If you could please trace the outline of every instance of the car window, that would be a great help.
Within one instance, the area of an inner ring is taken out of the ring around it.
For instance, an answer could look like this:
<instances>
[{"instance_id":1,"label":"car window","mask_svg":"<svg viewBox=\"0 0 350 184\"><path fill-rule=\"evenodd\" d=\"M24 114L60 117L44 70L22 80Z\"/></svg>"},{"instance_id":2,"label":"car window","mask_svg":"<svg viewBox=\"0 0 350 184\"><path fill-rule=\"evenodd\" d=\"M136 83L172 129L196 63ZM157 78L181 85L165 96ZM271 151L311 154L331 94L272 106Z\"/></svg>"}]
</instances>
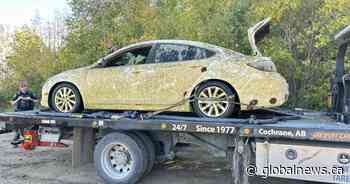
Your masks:
<instances>
[{"instance_id":1,"label":"car window","mask_svg":"<svg viewBox=\"0 0 350 184\"><path fill-rule=\"evenodd\" d=\"M210 57L214 55L214 52L210 51L206 49L187 45L173 44L161 44L156 51L155 56L155 63L169 62L184 61L193 60L204 59Z\"/></svg>"},{"instance_id":2,"label":"car window","mask_svg":"<svg viewBox=\"0 0 350 184\"><path fill-rule=\"evenodd\" d=\"M146 47L138 48L130 50L127 51L117 55L116 57L112 58L108 61L107 60L106 66L109 67L113 66L132 65L145 64L148 56L152 47L153 46L148 46Z\"/></svg>"}]
</instances>

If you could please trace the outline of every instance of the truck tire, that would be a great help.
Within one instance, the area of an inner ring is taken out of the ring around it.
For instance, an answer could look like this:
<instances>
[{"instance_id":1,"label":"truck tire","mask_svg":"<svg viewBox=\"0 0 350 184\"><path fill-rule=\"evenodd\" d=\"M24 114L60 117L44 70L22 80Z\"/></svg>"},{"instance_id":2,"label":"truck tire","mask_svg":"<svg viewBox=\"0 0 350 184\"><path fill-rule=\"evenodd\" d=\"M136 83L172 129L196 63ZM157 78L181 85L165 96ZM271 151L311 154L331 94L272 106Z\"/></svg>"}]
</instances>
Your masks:
<instances>
[{"instance_id":1,"label":"truck tire","mask_svg":"<svg viewBox=\"0 0 350 184\"><path fill-rule=\"evenodd\" d=\"M142 172L142 177L144 177L146 173L149 163L149 154L148 149L141 137L135 132L124 132L128 135L134 139L137 143L141 149L143 157L143 167L141 168Z\"/></svg>"},{"instance_id":2,"label":"truck tire","mask_svg":"<svg viewBox=\"0 0 350 184\"><path fill-rule=\"evenodd\" d=\"M142 146L142 141L137 138L137 136L122 132L114 132L105 136L100 140L95 148L94 157L95 165L97 173L106 183L111 184L134 184L140 180L143 176L147 167L147 159L145 156L145 146Z\"/></svg>"},{"instance_id":3,"label":"truck tire","mask_svg":"<svg viewBox=\"0 0 350 184\"><path fill-rule=\"evenodd\" d=\"M152 140L146 133L137 131L135 133L143 142L143 143L145 146L148 153L148 165L145 172L145 176L149 174L152 170L155 162L156 157L155 146L154 142Z\"/></svg>"}]
</instances>

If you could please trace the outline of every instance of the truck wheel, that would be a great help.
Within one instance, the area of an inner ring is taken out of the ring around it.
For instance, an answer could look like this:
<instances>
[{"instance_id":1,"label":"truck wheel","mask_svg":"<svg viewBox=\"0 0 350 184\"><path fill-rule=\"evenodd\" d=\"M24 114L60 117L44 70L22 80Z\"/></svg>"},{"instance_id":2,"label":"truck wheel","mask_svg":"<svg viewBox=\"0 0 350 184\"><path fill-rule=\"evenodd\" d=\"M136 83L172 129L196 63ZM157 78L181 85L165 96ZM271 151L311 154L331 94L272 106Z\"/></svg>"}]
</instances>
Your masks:
<instances>
[{"instance_id":1,"label":"truck wheel","mask_svg":"<svg viewBox=\"0 0 350 184\"><path fill-rule=\"evenodd\" d=\"M145 172L145 176L149 174L152 170L155 162L156 156L155 147L154 143L148 135L142 132L135 132L135 133L142 141L145 146L148 153L147 152L148 158L148 167L147 167Z\"/></svg>"},{"instance_id":2,"label":"truck wheel","mask_svg":"<svg viewBox=\"0 0 350 184\"><path fill-rule=\"evenodd\" d=\"M135 136L120 132L115 132L107 135L100 140L95 149L94 156L95 166L98 174L106 183L121 184L134 184L141 179L147 167L146 163L147 163L145 156L145 148L140 145L141 141Z\"/></svg>"},{"instance_id":3,"label":"truck wheel","mask_svg":"<svg viewBox=\"0 0 350 184\"><path fill-rule=\"evenodd\" d=\"M147 168L148 168L149 161L148 157L149 159L149 153L146 146L144 142L141 137L136 134L138 133L132 132L124 132L128 135L135 140L141 149L143 157L143 167L141 168L142 172L142 177L145 176Z\"/></svg>"}]
</instances>

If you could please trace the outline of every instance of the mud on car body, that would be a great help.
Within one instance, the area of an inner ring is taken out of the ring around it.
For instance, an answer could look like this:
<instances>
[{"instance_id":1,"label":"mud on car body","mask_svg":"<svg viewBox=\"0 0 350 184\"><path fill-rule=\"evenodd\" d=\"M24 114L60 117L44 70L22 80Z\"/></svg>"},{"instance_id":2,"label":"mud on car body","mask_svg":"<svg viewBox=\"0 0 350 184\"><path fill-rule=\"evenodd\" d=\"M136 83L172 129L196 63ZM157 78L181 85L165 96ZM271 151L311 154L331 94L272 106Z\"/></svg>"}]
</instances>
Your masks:
<instances>
[{"instance_id":1,"label":"mud on car body","mask_svg":"<svg viewBox=\"0 0 350 184\"><path fill-rule=\"evenodd\" d=\"M42 91L42 105L60 112L79 112L85 109L124 110L145 110L150 111L164 108L195 95L195 99L172 109L170 111L193 112L202 117L228 117L241 110L247 110L247 106L241 104L253 104L257 106L272 107L282 105L288 98L288 85L285 79L278 73L274 64L269 57L262 57L255 44L265 33L269 23L269 18L249 29L249 39L256 56L249 56L217 46L201 42L182 40L157 40L138 43L122 48L100 59L97 63L90 66L61 73L49 79L45 84Z\"/></svg>"}]
</instances>

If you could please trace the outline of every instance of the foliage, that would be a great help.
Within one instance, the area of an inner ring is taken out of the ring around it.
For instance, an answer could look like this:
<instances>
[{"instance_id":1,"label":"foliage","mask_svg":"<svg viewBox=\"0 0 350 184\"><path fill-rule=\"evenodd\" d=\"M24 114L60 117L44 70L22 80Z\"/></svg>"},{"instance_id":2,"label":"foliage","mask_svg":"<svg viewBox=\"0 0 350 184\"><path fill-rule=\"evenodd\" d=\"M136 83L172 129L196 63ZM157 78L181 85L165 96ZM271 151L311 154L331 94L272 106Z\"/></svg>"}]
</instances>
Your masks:
<instances>
[{"instance_id":1,"label":"foliage","mask_svg":"<svg viewBox=\"0 0 350 184\"><path fill-rule=\"evenodd\" d=\"M211 43L247 54L251 53L247 35L247 29L258 21L268 16L272 17L273 23L270 36L259 45L264 55L272 57L279 71L287 79L290 86L290 99L287 105L291 107L299 107L321 109L325 107L325 99L329 91L329 82L332 76L336 51L335 44L332 40L336 32L350 23L350 3L344 0L236 0L205 0L110 0L106 1L92 0L68 0L72 13L66 20L65 26L68 32L59 48L51 49L41 35L27 28L23 28L16 33L12 47L12 52L6 61L11 69L10 76L0 85L7 86L0 89L0 98L7 98L15 89L15 81L25 78L29 80L37 94L40 90L40 86L46 78L56 73L72 68L88 65L95 62L107 53L107 43L112 42L117 47L121 47L131 43L154 39L181 39L196 40Z\"/></svg>"},{"instance_id":2,"label":"foliage","mask_svg":"<svg viewBox=\"0 0 350 184\"><path fill-rule=\"evenodd\" d=\"M343 0L327 1L329 0L309 0L311 1L297 0L282 1L276 0L263 0L253 5L252 8L256 13L255 15L260 18L267 16L271 16L273 18L275 25L273 29L272 39L264 44L265 53L273 58L282 74L287 78L290 88L291 97L288 104L292 107L298 106L317 109L324 108L330 87L329 82L332 76L336 51L335 44L333 41L333 37L337 31L346 26L350 23L350 5Z\"/></svg>"},{"instance_id":3,"label":"foliage","mask_svg":"<svg viewBox=\"0 0 350 184\"><path fill-rule=\"evenodd\" d=\"M44 80L48 78L53 73L51 73L54 69L55 62L53 54L44 44L41 38L31 30L29 28L25 28L21 30L16 32L14 37L14 41L12 44L12 54L8 55L6 60L6 64L8 69L6 80L2 81L0 90L2 96L6 97L8 99L13 96L13 95L17 89L18 81L25 79L28 80L31 87L34 91L40 91L41 85L43 84Z\"/></svg>"}]
</instances>

